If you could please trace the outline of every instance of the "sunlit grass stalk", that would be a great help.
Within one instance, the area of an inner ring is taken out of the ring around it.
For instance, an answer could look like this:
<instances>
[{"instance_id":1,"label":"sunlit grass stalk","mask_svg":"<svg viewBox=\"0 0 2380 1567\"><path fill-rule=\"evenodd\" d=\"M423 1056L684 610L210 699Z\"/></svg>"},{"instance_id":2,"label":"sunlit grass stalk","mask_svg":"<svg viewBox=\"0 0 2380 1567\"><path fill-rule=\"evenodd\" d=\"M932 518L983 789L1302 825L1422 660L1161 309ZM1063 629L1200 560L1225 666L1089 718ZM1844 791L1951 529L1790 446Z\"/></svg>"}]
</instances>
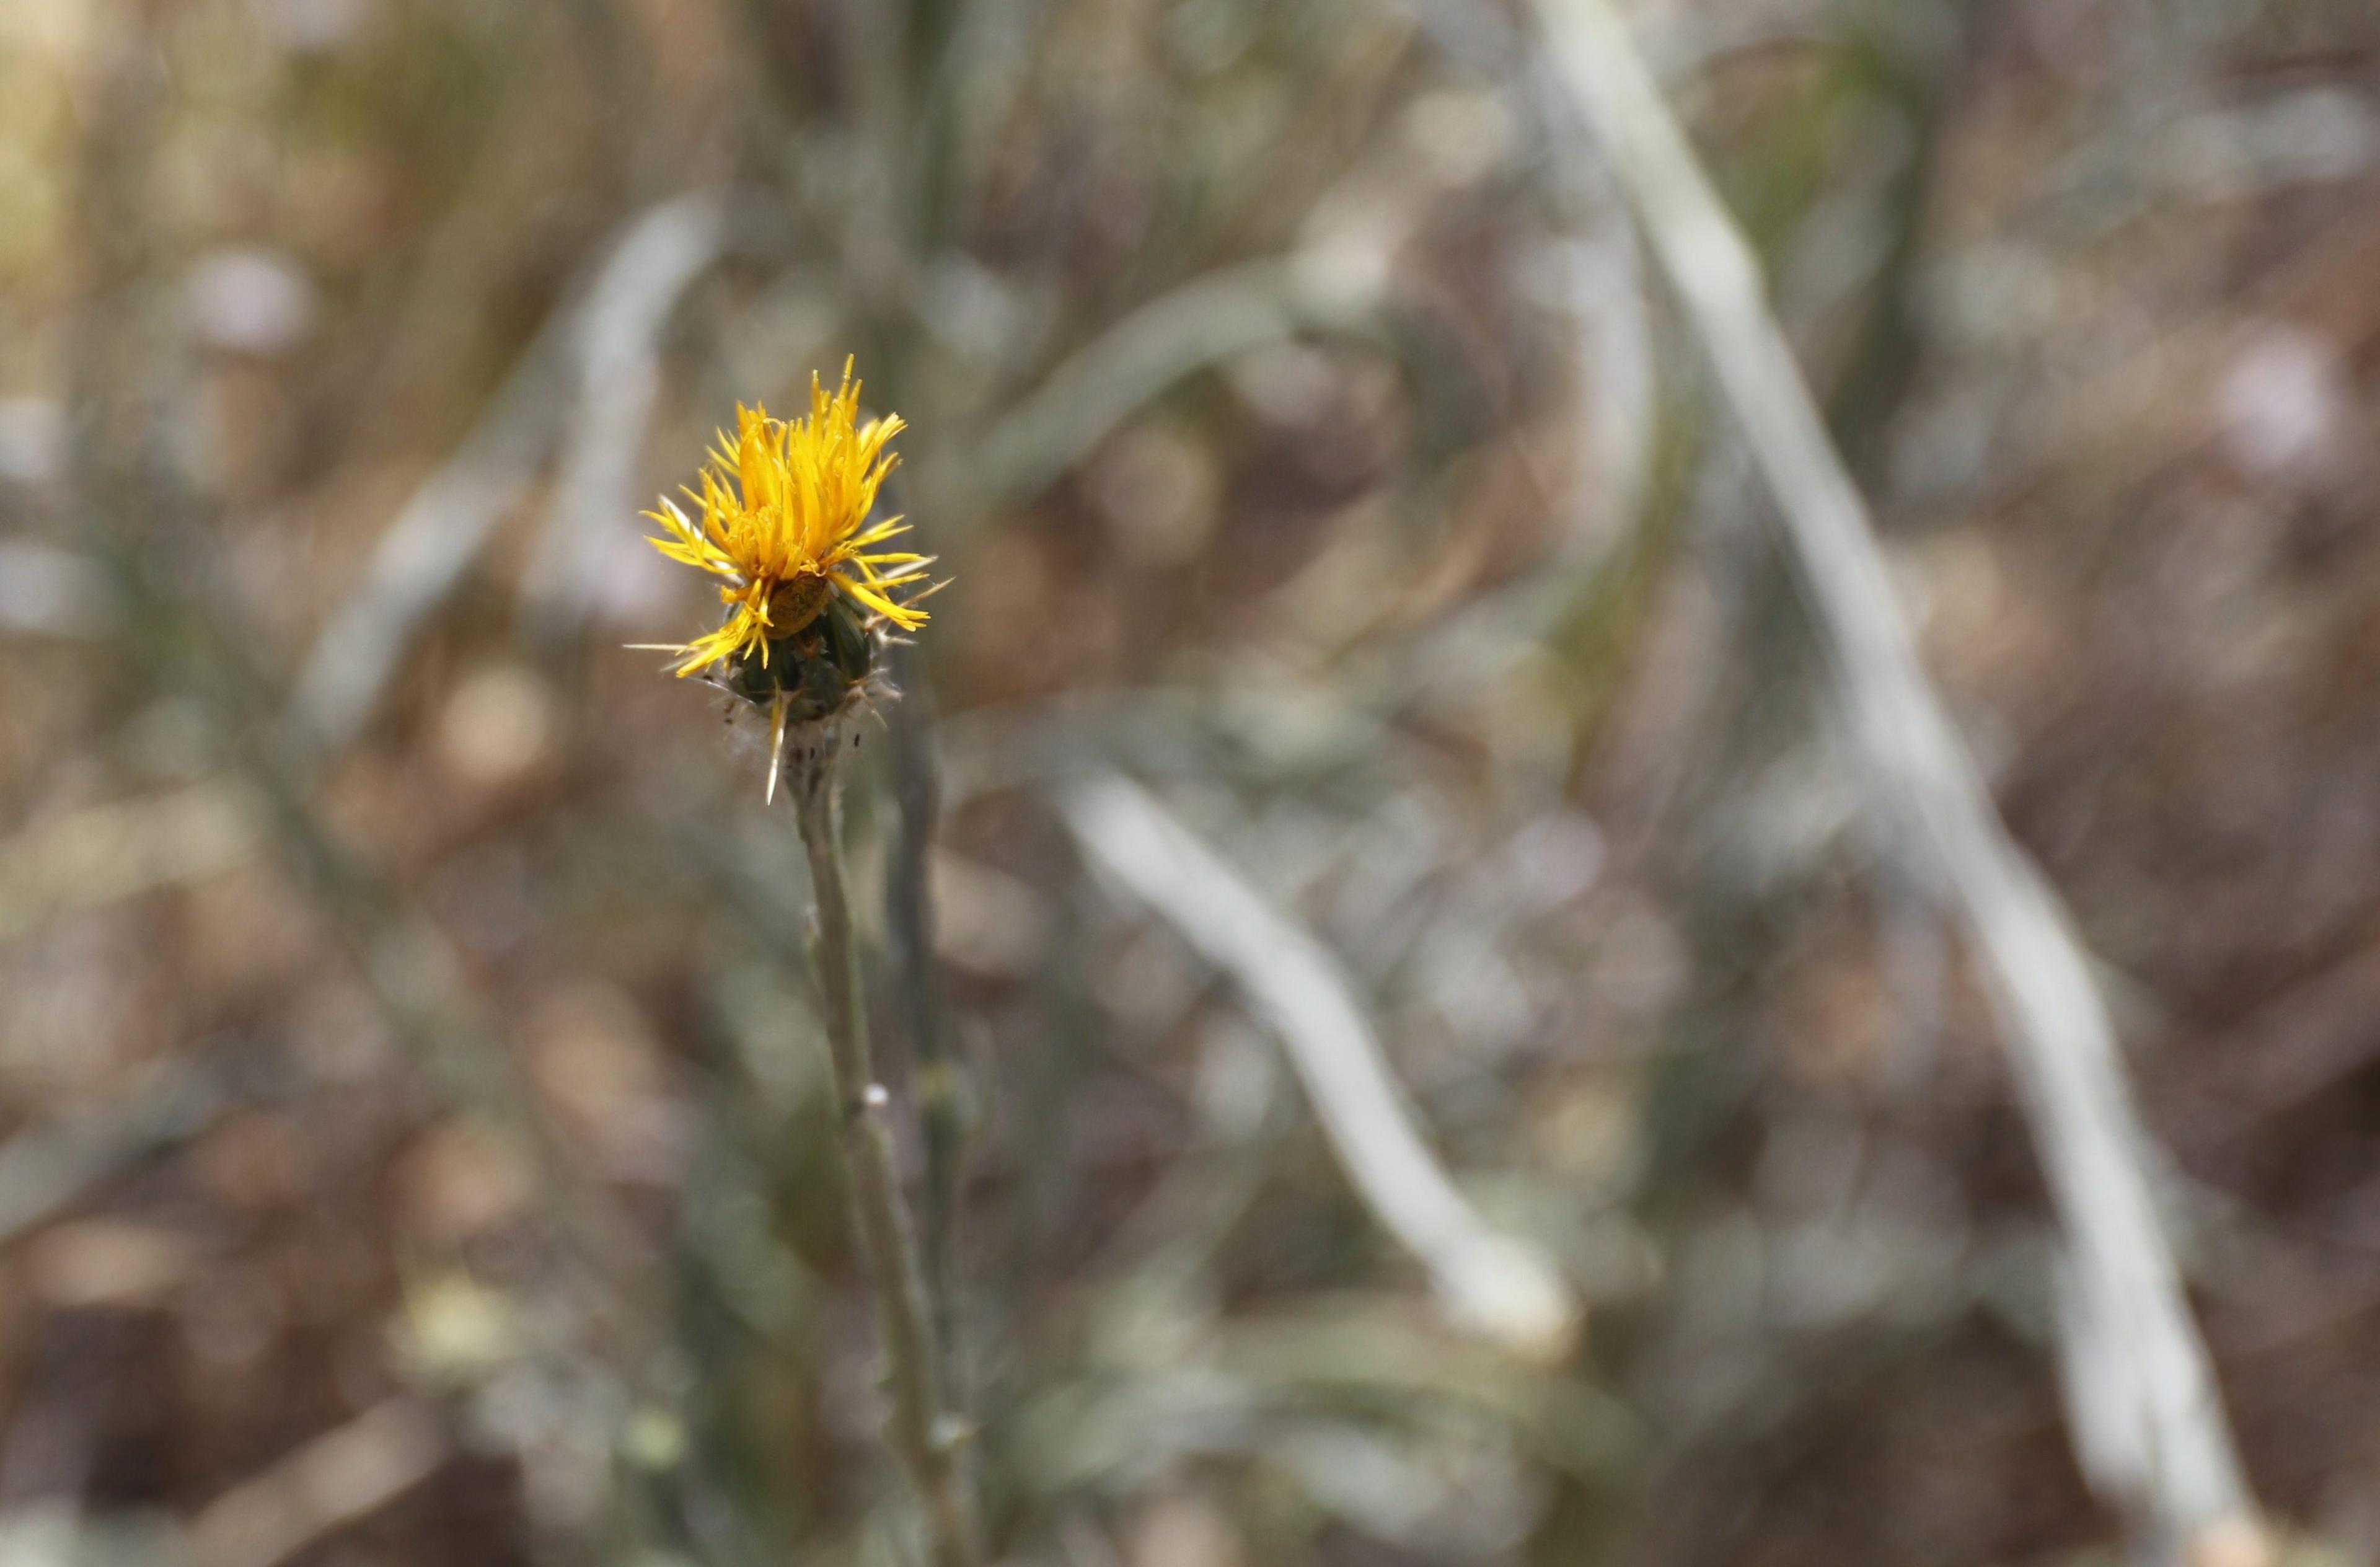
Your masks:
<instances>
[{"instance_id":1,"label":"sunlit grass stalk","mask_svg":"<svg viewBox=\"0 0 2380 1567\"><path fill-rule=\"evenodd\" d=\"M844 721L830 718L786 735L782 779L794 802L816 899L815 953L853 1226L873 1291L892 1403L887 1439L917 1487L925 1504L939 1567L956 1567L979 1561L977 1519L964 1454L965 1425L947 1402L942 1355L917 1228L899 1173L890 1122L890 1096L875 1075L840 834L840 760L846 747Z\"/></svg>"}]
</instances>

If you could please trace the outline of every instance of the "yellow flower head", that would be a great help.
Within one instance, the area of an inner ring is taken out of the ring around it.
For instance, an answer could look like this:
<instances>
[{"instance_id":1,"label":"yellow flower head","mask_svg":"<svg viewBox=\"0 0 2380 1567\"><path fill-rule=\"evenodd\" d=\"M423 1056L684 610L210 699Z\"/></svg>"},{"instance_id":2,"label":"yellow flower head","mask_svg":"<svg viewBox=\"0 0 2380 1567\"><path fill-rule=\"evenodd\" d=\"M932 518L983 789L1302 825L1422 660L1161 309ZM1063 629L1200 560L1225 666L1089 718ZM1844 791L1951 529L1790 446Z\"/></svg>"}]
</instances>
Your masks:
<instances>
[{"instance_id":1,"label":"yellow flower head","mask_svg":"<svg viewBox=\"0 0 2380 1567\"><path fill-rule=\"evenodd\" d=\"M674 672L682 677L755 650L765 668L771 641L798 633L816 620L837 592L868 613L907 631L922 626L928 614L893 592L917 583L930 561L921 554L873 549L907 529L899 516L866 528L881 482L899 461L883 448L905 426L896 415L856 424L860 389L847 359L839 389L830 395L814 374L809 416L789 422L770 418L764 407L738 408L735 438L722 431L700 476L701 492L683 492L702 512L698 527L669 498L646 515L666 531L649 540L662 554L725 579L718 593L731 611L719 629L692 642L663 648L681 656Z\"/></svg>"}]
</instances>

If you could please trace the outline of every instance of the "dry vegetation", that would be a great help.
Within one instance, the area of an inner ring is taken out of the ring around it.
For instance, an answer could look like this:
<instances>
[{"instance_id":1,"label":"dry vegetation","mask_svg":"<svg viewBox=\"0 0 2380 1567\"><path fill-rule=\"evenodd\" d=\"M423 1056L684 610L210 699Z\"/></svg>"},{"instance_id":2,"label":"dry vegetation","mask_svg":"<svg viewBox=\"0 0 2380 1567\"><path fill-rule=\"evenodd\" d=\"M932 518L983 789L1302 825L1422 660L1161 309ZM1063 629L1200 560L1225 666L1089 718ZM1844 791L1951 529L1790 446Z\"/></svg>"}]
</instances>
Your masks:
<instances>
[{"instance_id":1,"label":"dry vegetation","mask_svg":"<svg viewBox=\"0 0 2380 1567\"><path fill-rule=\"evenodd\" d=\"M2133 1521L2095 1499L2060 1394L2052 1206L1976 966L1848 747L1762 483L1525 6L1459 0L0 0L0 1561L208 1566L916 1561L841 1196L793 819L761 801L763 735L621 643L682 639L709 601L636 536L739 398L784 403L846 355L909 425L899 499L953 579L904 674L910 696L856 753L850 817L876 1017L969 1395L998 1559L1052 1567L1625 1562L1676 1567L2112 1561ZM2371 1561L2380 1537L2380 16L2356 0L1771 0L1641 6L1637 31L1769 275L1776 309L1875 516L1927 663L2016 837L2069 900L2124 1035L2160 1189L2252 1488L2306 1561ZM1310 1094L1371 1038L1457 1196L1381 1189Z\"/></svg>"}]
</instances>

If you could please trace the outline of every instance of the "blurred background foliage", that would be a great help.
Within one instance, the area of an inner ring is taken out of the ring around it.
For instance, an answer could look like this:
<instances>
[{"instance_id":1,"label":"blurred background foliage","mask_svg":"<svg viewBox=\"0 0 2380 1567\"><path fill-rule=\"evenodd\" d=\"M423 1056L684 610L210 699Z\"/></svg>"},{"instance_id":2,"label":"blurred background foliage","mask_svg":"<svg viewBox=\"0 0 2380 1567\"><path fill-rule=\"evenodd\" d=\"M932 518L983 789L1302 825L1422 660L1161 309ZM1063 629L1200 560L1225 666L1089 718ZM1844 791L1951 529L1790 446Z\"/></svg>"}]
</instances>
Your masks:
<instances>
[{"instance_id":1,"label":"blurred background foliage","mask_svg":"<svg viewBox=\"0 0 2380 1567\"><path fill-rule=\"evenodd\" d=\"M2042 1184L1970 966L1831 743L1810 641L1741 454L1522 11L1468 0L0 0L0 1561L167 1563L892 1562L907 1559L810 1015L799 847L760 797L761 740L621 642L680 639L712 611L638 540L637 510L682 480L738 398L788 404L854 353L874 404L908 419L899 499L953 577L853 792L886 1043L906 1098L918 1049L948 1051L971 1108L947 1228L992 1531L1006 1561L1079 1567L1518 1562L1967 1564L2113 1560L2120 1524L2090 1500L2060 1419ZM2018 834L2071 901L2120 1011L2201 1314L2259 1494L2340 1561L2380 1546L2380 16L2357 0L1670 0L1633 20L1768 269L1779 310L1878 518L1927 658ZM1531 1343L1465 1330L1350 1188L1261 1011L1087 856L1062 790L1099 769L1134 775L1345 967L1427 1136L1488 1221L1560 1262L1588 1326Z\"/></svg>"}]
</instances>

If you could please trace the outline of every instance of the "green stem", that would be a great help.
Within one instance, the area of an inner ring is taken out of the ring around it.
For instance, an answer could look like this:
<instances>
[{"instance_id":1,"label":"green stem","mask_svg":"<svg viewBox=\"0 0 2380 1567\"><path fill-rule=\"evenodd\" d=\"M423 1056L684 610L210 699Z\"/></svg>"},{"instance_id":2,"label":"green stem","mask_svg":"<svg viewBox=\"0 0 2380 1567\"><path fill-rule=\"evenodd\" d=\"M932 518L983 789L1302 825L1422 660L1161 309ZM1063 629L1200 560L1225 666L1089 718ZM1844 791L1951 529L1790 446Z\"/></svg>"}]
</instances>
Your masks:
<instances>
[{"instance_id":1,"label":"green stem","mask_svg":"<svg viewBox=\"0 0 2380 1567\"><path fill-rule=\"evenodd\" d=\"M932 1536L937 1567L972 1567L981 1560L973 1501L963 1458L964 1429L945 1401L935 1323L928 1304L920 1245L898 1172L889 1120L889 1094L876 1079L868 1037L856 944L840 842L837 788L842 727L830 722L788 745L785 765L809 865L817 906L816 953L854 1229L873 1290L892 1405L886 1439L921 1493Z\"/></svg>"},{"instance_id":2,"label":"green stem","mask_svg":"<svg viewBox=\"0 0 2380 1567\"><path fill-rule=\"evenodd\" d=\"M964 1415L970 1408L968 1379L960 1327L956 1224L972 1109L965 1065L953 1050L941 1006L935 963L929 857L940 808L940 779L929 739L929 696L914 646L892 650L895 675L904 696L889 715L889 756L899 815L885 877L886 930L899 1021L911 1051L911 1091L917 1105L923 1155L918 1207L928 1298L943 1357L940 1367L948 1403Z\"/></svg>"}]
</instances>

